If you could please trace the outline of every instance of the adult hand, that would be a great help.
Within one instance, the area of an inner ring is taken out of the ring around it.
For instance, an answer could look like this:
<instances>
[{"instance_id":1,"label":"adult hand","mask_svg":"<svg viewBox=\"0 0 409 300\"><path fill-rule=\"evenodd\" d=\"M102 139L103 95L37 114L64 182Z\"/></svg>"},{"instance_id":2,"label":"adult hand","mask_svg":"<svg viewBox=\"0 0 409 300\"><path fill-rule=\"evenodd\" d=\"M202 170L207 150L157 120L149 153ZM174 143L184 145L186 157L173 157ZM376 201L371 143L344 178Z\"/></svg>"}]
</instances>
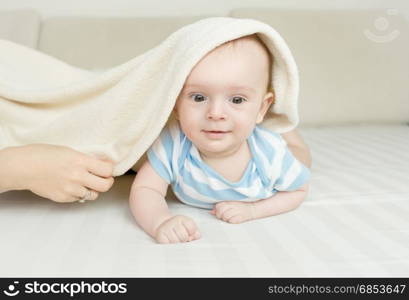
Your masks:
<instances>
[{"instance_id":1,"label":"adult hand","mask_svg":"<svg viewBox=\"0 0 409 300\"><path fill-rule=\"evenodd\" d=\"M78 201L87 194L87 189L92 191L90 197L86 199L93 200L97 199L99 192L105 192L109 190L113 184L114 180L112 176L114 163L110 160L106 158L99 158L88 155L68 147L48 144L30 144L25 146L5 148L4 157L8 157L5 161L5 165L2 165L3 171L7 170L7 176L10 183L9 188L19 190L27 189L40 196L58 202L71 202Z\"/></svg>"}]
</instances>

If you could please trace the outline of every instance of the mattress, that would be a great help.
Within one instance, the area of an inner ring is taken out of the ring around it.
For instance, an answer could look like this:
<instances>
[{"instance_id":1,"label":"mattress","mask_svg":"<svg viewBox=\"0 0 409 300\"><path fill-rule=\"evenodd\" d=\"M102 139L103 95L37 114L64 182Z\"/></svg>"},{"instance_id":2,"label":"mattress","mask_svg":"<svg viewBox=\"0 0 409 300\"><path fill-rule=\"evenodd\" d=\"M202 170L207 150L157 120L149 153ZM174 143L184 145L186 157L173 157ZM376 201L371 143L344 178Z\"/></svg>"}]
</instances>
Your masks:
<instances>
[{"instance_id":1,"label":"mattress","mask_svg":"<svg viewBox=\"0 0 409 300\"><path fill-rule=\"evenodd\" d=\"M312 149L313 163L310 194L299 208L288 213L241 224L229 224L217 219L206 210L187 206L169 196L168 203L173 214L184 214L193 218L201 229L202 239L190 243L161 245L157 244L136 225L128 206L129 193L134 175L124 175L116 179L114 186L94 202L61 204L46 200L27 191L12 191L0 194L0 235L2 239L0 250L0 276L24 277L246 277L409 277L409 126L399 125L356 125L339 127L301 128L301 133Z\"/></svg>"}]
</instances>

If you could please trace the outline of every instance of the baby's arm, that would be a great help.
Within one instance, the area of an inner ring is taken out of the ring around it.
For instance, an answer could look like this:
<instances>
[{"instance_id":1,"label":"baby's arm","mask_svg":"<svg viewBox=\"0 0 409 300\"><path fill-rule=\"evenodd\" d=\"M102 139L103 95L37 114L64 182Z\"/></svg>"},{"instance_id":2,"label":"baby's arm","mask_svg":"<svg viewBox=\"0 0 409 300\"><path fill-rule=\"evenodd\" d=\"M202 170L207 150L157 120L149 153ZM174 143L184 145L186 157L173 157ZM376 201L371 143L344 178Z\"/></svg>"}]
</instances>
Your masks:
<instances>
[{"instance_id":1,"label":"baby's arm","mask_svg":"<svg viewBox=\"0 0 409 300\"><path fill-rule=\"evenodd\" d=\"M158 243L165 243L188 242L200 238L200 234L193 220L185 216L173 216L169 210L165 199L168 183L158 175L147 160L141 167L136 176L131 188L130 199L130 207L136 221L142 229L155 239Z\"/></svg>"},{"instance_id":2,"label":"baby's arm","mask_svg":"<svg viewBox=\"0 0 409 300\"><path fill-rule=\"evenodd\" d=\"M309 184L305 184L296 191L281 191L269 198L260 200L253 203L254 211L254 219L262 218L271 216L291 211L299 207L308 194Z\"/></svg>"},{"instance_id":3,"label":"baby's arm","mask_svg":"<svg viewBox=\"0 0 409 300\"><path fill-rule=\"evenodd\" d=\"M270 198L259 200L254 202L232 201L225 201L217 203L214 207L211 213L221 220L231 223L241 223L247 221L271 216L291 211L298 207L307 196L309 184L305 184L295 191L280 191ZM295 128L292 131L280 134L286 142L287 147L295 158L309 168L311 167L311 153L309 148Z\"/></svg>"},{"instance_id":4,"label":"baby's arm","mask_svg":"<svg viewBox=\"0 0 409 300\"><path fill-rule=\"evenodd\" d=\"M287 144L287 146L295 157L306 166L309 168L311 168L312 161L311 152L307 144L306 144L301 136L296 129L292 130L288 132L280 134L283 137Z\"/></svg>"},{"instance_id":5,"label":"baby's arm","mask_svg":"<svg viewBox=\"0 0 409 300\"><path fill-rule=\"evenodd\" d=\"M281 191L277 193L272 197L252 202L228 201L220 202L216 204L211 212L213 214L218 218L224 221L237 224L243 222L272 216L291 211L297 208L305 198L308 192L308 184L302 185L302 187L295 191Z\"/></svg>"}]
</instances>

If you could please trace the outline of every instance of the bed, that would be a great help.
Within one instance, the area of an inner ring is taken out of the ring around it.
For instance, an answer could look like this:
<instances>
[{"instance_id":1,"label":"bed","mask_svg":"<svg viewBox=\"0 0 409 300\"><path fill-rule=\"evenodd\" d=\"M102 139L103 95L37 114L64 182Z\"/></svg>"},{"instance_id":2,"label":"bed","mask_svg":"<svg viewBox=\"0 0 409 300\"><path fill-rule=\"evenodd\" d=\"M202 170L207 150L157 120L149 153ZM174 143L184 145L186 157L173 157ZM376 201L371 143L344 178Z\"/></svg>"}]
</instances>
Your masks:
<instances>
[{"instance_id":1,"label":"bed","mask_svg":"<svg viewBox=\"0 0 409 300\"><path fill-rule=\"evenodd\" d=\"M137 226L128 207L129 191L135 174L128 174L117 178L113 187L95 202L60 204L47 201L27 191L13 191L0 194L0 232L3 241L0 250L0 276L22 277L264 277L408 277L409 270L409 125L366 125L362 126L342 126L304 128L300 131L312 149L313 159L311 189L308 197L298 209L285 214L241 224L231 224L218 220L207 210L186 206L169 195L168 202L172 213L189 215L197 222L202 234L202 239L185 244L158 245Z\"/></svg>"}]
</instances>

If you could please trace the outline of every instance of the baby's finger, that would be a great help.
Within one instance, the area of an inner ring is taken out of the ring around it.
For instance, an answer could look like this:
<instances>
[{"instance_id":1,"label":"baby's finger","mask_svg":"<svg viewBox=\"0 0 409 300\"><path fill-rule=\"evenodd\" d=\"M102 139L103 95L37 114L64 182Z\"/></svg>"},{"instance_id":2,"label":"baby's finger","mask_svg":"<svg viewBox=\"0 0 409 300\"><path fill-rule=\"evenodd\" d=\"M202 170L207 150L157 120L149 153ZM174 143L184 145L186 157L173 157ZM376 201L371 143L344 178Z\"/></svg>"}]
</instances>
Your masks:
<instances>
[{"instance_id":1,"label":"baby's finger","mask_svg":"<svg viewBox=\"0 0 409 300\"><path fill-rule=\"evenodd\" d=\"M193 235L197 230L197 227L193 220L189 219L188 220L184 220L182 223L184 227L185 227L187 231L189 236Z\"/></svg>"},{"instance_id":2,"label":"baby's finger","mask_svg":"<svg viewBox=\"0 0 409 300\"><path fill-rule=\"evenodd\" d=\"M189 235L186 228L181 224L174 228L175 233L177 236L180 242L184 242L188 241Z\"/></svg>"},{"instance_id":3,"label":"baby's finger","mask_svg":"<svg viewBox=\"0 0 409 300\"><path fill-rule=\"evenodd\" d=\"M175 232L173 227L171 228L170 229L166 231L166 234L168 238L170 243L178 243L179 241L179 239Z\"/></svg>"},{"instance_id":4,"label":"baby's finger","mask_svg":"<svg viewBox=\"0 0 409 300\"><path fill-rule=\"evenodd\" d=\"M236 209L231 208L231 209L225 211L222 217L222 220L226 222L229 222L227 221L238 214L238 213Z\"/></svg>"},{"instance_id":5,"label":"baby's finger","mask_svg":"<svg viewBox=\"0 0 409 300\"><path fill-rule=\"evenodd\" d=\"M200 238L201 236L200 232L198 231L196 231L193 235L189 236L188 242L189 240L189 242Z\"/></svg>"},{"instance_id":6,"label":"baby's finger","mask_svg":"<svg viewBox=\"0 0 409 300\"><path fill-rule=\"evenodd\" d=\"M219 203L215 205L214 208L215 212L215 216L220 219L223 212L226 208L226 206L224 205L220 205L220 203Z\"/></svg>"},{"instance_id":7,"label":"baby's finger","mask_svg":"<svg viewBox=\"0 0 409 300\"><path fill-rule=\"evenodd\" d=\"M165 244L169 243L169 241L166 235L162 232L160 233L159 233L156 239L158 243Z\"/></svg>"},{"instance_id":8,"label":"baby's finger","mask_svg":"<svg viewBox=\"0 0 409 300\"><path fill-rule=\"evenodd\" d=\"M194 235L193 234L193 238L194 240L202 238L201 237L201 235L199 231L196 231Z\"/></svg>"},{"instance_id":9,"label":"baby's finger","mask_svg":"<svg viewBox=\"0 0 409 300\"><path fill-rule=\"evenodd\" d=\"M215 215L217 218L217 213L222 214L227 209L232 206L232 201L223 201L215 204L212 209L211 214Z\"/></svg>"},{"instance_id":10,"label":"baby's finger","mask_svg":"<svg viewBox=\"0 0 409 300\"><path fill-rule=\"evenodd\" d=\"M232 209L232 207L226 205L226 206L221 207L217 212L216 210L216 214L217 218L222 219L224 214L228 211Z\"/></svg>"},{"instance_id":11,"label":"baby's finger","mask_svg":"<svg viewBox=\"0 0 409 300\"><path fill-rule=\"evenodd\" d=\"M233 224L238 224L243 222L244 220L243 216L239 214L240 215L235 215L226 221Z\"/></svg>"}]
</instances>

